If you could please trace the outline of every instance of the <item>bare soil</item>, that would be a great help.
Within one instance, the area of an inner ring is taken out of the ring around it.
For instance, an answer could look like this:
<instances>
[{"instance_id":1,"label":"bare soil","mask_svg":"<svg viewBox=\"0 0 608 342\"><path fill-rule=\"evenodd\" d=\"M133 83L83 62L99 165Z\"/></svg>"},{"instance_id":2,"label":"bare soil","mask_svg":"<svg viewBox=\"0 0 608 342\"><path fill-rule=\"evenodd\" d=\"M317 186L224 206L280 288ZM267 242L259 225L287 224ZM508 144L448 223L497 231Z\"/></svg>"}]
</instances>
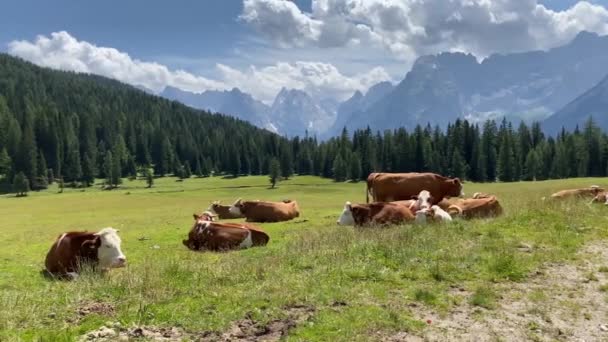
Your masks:
<instances>
[{"instance_id":1,"label":"bare soil","mask_svg":"<svg viewBox=\"0 0 608 342\"><path fill-rule=\"evenodd\" d=\"M470 305L471 291L461 288L454 288L451 295L458 298L459 304L446 314L441 314L418 305L411 310L414 316L428 323L427 328L420 333L416 334L402 332L383 337L383 341L553 341L608 341L608 242L596 242L585 247L577 254L575 260L567 263L545 264L523 282L502 284L497 287L496 293L498 297L496 307L491 309Z\"/></svg>"}]
</instances>

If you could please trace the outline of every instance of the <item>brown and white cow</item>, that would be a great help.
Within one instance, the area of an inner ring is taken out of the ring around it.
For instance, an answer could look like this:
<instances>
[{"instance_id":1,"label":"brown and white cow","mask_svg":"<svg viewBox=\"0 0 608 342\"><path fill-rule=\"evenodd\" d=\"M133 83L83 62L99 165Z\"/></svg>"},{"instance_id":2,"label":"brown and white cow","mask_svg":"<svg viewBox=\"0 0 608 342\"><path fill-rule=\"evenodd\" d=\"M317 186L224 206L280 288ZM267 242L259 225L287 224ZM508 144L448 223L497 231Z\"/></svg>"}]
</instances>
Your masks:
<instances>
[{"instance_id":1,"label":"brown and white cow","mask_svg":"<svg viewBox=\"0 0 608 342\"><path fill-rule=\"evenodd\" d=\"M427 190L432 197L432 205L439 203L444 197L459 197L463 195L462 190L462 182L457 178L449 178L433 173L371 173L367 179L367 186L366 199L369 204L369 196L371 195L373 202L388 202L402 200L408 200L419 194L422 190Z\"/></svg>"},{"instance_id":2,"label":"brown and white cow","mask_svg":"<svg viewBox=\"0 0 608 342\"><path fill-rule=\"evenodd\" d=\"M608 192L602 192L598 194L592 199L591 203L603 203L606 205L608 205Z\"/></svg>"},{"instance_id":3,"label":"brown and white cow","mask_svg":"<svg viewBox=\"0 0 608 342\"><path fill-rule=\"evenodd\" d=\"M200 251L208 250L211 251L223 251L247 248L255 246L263 246L267 244L269 240L269 236L261 229L255 226L245 223L221 223L212 221L210 216L206 213L202 215L194 214L194 224L188 235L188 239L183 241L184 245L191 250Z\"/></svg>"},{"instance_id":4,"label":"brown and white cow","mask_svg":"<svg viewBox=\"0 0 608 342\"><path fill-rule=\"evenodd\" d=\"M606 190L597 186L592 186L587 188L573 189L563 190L555 193L551 195L551 199L558 199L579 198L593 198Z\"/></svg>"},{"instance_id":5,"label":"brown and white cow","mask_svg":"<svg viewBox=\"0 0 608 342\"><path fill-rule=\"evenodd\" d=\"M51 247L46 256L45 264L46 272L54 276L63 277L67 276L74 277L79 273L84 265L89 265L94 269L98 269L104 271L113 268L118 268L126 266L126 258L121 249L121 240L118 234L118 230L111 228L105 228L96 233L88 232L68 232L60 235Z\"/></svg>"},{"instance_id":6,"label":"brown and white cow","mask_svg":"<svg viewBox=\"0 0 608 342\"><path fill-rule=\"evenodd\" d=\"M339 225L352 225L357 226L376 225L399 224L408 222L412 222L415 220L415 216L408 207L400 204L392 203L379 202L367 204L351 204L350 202L346 202L344 209L336 223Z\"/></svg>"},{"instance_id":7,"label":"brown and white cow","mask_svg":"<svg viewBox=\"0 0 608 342\"><path fill-rule=\"evenodd\" d=\"M221 205L221 201L215 201L211 203L211 204L207 209L207 211L211 212L216 214L219 219L231 219L244 218L244 216L240 215L236 215L230 212L230 207L232 206L226 205Z\"/></svg>"},{"instance_id":8,"label":"brown and white cow","mask_svg":"<svg viewBox=\"0 0 608 342\"><path fill-rule=\"evenodd\" d=\"M299 208L296 201L288 200L281 202L251 201L243 201L242 199L238 199L230 208L230 212L234 215L242 215L249 222L279 222L291 220L299 216Z\"/></svg>"},{"instance_id":9,"label":"brown and white cow","mask_svg":"<svg viewBox=\"0 0 608 342\"><path fill-rule=\"evenodd\" d=\"M445 223L452 222L452 218L450 214L437 205L433 205L433 206L420 209L420 210L416 211L416 217L415 222L418 224L424 224L430 222L441 222Z\"/></svg>"},{"instance_id":10,"label":"brown and white cow","mask_svg":"<svg viewBox=\"0 0 608 342\"><path fill-rule=\"evenodd\" d=\"M494 217L502 215L503 210L498 200L494 195L486 198L472 199L462 199L449 207L447 211L452 217L459 216L468 219L475 218Z\"/></svg>"}]
</instances>

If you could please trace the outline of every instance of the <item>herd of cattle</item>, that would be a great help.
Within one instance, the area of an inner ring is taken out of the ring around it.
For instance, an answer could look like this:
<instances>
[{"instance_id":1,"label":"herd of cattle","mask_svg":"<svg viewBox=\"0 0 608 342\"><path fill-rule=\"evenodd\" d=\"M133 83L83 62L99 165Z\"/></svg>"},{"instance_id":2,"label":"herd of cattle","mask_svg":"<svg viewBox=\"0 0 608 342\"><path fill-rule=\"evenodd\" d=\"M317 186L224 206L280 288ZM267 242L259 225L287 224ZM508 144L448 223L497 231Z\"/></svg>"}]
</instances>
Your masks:
<instances>
[{"instance_id":1,"label":"herd of cattle","mask_svg":"<svg viewBox=\"0 0 608 342\"><path fill-rule=\"evenodd\" d=\"M356 204L346 202L343 211L337 220L337 224L357 227L412 223L421 224L432 222L449 222L456 217L466 219L495 217L502 214L503 210L496 196L476 192L471 198L464 198L462 182L457 178L450 178L431 173L371 173L367 180L366 203ZM267 245L270 239L269 235L253 223L289 221L301 215L297 201L286 200L281 202L245 201L239 199L230 206L221 205L220 202L213 202L209 208L201 214L194 214L194 224L183 243L188 249L198 251L221 251ZM84 232L66 232L58 237L47 254L44 273L53 277L72 278L78 275L84 265L88 265L94 269L105 270L126 266L126 258L121 249L121 240L116 229L105 228L96 233ZM553 194L549 200L572 198L592 198L593 203L601 202L608 205L608 192L596 185L588 188L565 190ZM244 218L246 222L221 222L217 220L235 219Z\"/></svg>"}]
</instances>

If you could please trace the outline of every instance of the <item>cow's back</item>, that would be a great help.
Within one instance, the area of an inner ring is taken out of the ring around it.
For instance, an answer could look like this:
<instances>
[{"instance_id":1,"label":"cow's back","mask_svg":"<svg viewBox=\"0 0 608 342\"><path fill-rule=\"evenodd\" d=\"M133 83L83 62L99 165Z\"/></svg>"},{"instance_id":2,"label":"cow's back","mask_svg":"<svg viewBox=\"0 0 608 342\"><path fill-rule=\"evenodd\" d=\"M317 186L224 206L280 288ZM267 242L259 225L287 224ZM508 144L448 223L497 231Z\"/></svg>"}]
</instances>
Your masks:
<instances>
[{"instance_id":1,"label":"cow's back","mask_svg":"<svg viewBox=\"0 0 608 342\"><path fill-rule=\"evenodd\" d=\"M258 201L254 202L244 202L242 212L249 222L277 222L290 220L299 216L299 209L296 201L290 201L289 203L281 202L269 202Z\"/></svg>"},{"instance_id":2,"label":"cow's back","mask_svg":"<svg viewBox=\"0 0 608 342\"><path fill-rule=\"evenodd\" d=\"M432 173L381 173L376 176L373 182L373 189L374 201L379 202L386 202L406 200L412 199L412 197L418 195L421 191L425 190L429 191L434 198L438 201L442 199L444 195L441 187L442 177Z\"/></svg>"},{"instance_id":3,"label":"cow's back","mask_svg":"<svg viewBox=\"0 0 608 342\"><path fill-rule=\"evenodd\" d=\"M69 232L61 235L57 238L47 253L45 260L45 267L48 272L54 274L65 274L69 272L78 272L80 267L81 258L80 247L83 241L94 237L93 233L83 232ZM95 259L92 254L88 259Z\"/></svg>"},{"instance_id":4,"label":"cow's back","mask_svg":"<svg viewBox=\"0 0 608 342\"><path fill-rule=\"evenodd\" d=\"M469 219L473 218L490 217L494 217L502 215L503 211L502 207L498 200L495 196L491 196L487 198L477 199L469 199L463 200L457 204L452 207L459 207L460 214L465 218Z\"/></svg>"}]
</instances>

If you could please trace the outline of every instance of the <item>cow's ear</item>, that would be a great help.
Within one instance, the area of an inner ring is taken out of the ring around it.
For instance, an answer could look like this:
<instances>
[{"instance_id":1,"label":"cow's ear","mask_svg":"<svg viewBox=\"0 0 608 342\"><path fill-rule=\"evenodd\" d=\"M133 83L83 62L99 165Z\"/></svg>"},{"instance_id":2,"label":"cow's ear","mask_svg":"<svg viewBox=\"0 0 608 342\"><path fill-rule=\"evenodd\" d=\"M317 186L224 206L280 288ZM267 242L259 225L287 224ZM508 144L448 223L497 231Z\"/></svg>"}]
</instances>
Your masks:
<instances>
[{"instance_id":1,"label":"cow's ear","mask_svg":"<svg viewBox=\"0 0 608 342\"><path fill-rule=\"evenodd\" d=\"M430 203L434 203L434 199L435 200L433 196L431 195L430 194L429 198L428 198Z\"/></svg>"},{"instance_id":2,"label":"cow's ear","mask_svg":"<svg viewBox=\"0 0 608 342\"><path fill-rule=\"evenodd\" d=\"M418 195L414 195L410 198L413 200L418 200L419 196L418 198Z\"/></svg>"},{"instance_id":3,"label":"cow's ear","mask_svg":"<svg viewBox=\"0 0 608 342\"><path fill-rule=\"evenodd\" d=\"M201 217L201 216L195 213L194 215L193 213L193 217L195 221L198 221Z\"/></svg>"},{"instance_id":4,"label":"cow's ear","mask_svg":"<svg viewBox=\"0 0 608 342\"><path fill-rule=\"evenodd\" d=\"M458 185L462 184L461 180L458 178L454 178L453 181L454 184Z\"/></svg>"},{"instance_id":5,"label":"cow's ear","mask_svg":"<svg viewBox=\"0 0 608 342\"><path fill-rule=\"evenodd\" d=\"M101 239L99 236L95 236L95 238L89 240L85 240L82 244L83 249L95 249L100 247L101 245Z\"/></svg>"}]
</instances>

